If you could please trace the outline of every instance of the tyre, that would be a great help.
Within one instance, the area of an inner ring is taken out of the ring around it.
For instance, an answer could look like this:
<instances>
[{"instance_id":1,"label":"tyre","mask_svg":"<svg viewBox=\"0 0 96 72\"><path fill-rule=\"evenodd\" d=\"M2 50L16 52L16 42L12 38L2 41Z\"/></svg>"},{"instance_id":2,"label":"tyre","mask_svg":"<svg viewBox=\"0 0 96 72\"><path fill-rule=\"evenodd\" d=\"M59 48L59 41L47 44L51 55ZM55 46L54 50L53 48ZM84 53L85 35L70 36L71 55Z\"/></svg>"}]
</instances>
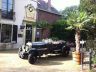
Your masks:
<instances>
[{"instance_id":1,"label":"tyre","mask_svg":"<svg viewBox=\"0 0 96 72\"><path fill-rule=\"evenodd\" d=\"M22 52L18 52L18 54L21 59L25 59L26 58L23 52L21 51Z\"/></svg>"},{"instance_id":2,"label":"tyre","mask_svg":"<svg viewBox=\"0 0 96 72\"><path fill-rule=\"evenodd\" d=\"M27 58L27 54L22 51L22 47L20 48L19 49L18 54L21 59L23 59Z\"/></svg>"},{"instance_id":3,"label":"tyre","mask_svg":"<svg viewBox=\"0 0 96 72\"><path fill-rule=\"evenodd\" d=\"M30 64L34 64L36 62L37 58L37 57L31 54L30 53L28 57L28 61Z\"/></svg>"},{"instance_id":4,"label":"tyre","mask_svg":"<svg viewBox=\"0 0 96 72\"><path fill-rule=\"evenodd\" d=\"M66 51L63 51L62 54L63 58L64 57L68 56L66 55Z\"/></svg>"},{"instance_id":5,"label":"tyre","mask_svg":"<svg viewBox=\"0 0 96 72\"><path fill-rule=\"evenodd\" d=\"M67 57L69 54L69 52L66 48L62 50L62 56Z\"/></svg>"},{"instance_id":6,"label":"tyre","mask_svg":"<svg viewBox=\"0 0 96 72\"><path fill-rule=\"evenodd\" d=\"M66 56L69 56L69 51L66 51Z\"/></svg>"}]
</instances>

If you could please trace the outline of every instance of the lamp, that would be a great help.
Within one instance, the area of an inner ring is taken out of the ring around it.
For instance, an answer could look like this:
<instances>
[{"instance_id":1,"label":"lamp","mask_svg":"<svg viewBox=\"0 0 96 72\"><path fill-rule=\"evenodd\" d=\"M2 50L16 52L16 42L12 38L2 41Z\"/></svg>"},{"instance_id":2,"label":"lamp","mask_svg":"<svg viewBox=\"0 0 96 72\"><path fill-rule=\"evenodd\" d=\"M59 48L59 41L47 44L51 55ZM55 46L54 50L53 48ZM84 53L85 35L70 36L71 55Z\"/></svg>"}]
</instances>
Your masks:
<instances>
[{"instance_id":1,"label":"lamp","mask_svg":"<svg viewBox=\"0 0 96 72\"><path fill-rule=\"evenodd\" d=\"M25 27L25 25L20 25L20 29L24 29Z\"/></svg>"},{"instance_id":2,"label":"lamp","mask_svg":"<svg viewBox=\"0 0 96 72\"><path fill-rule=\"evenodd\" d=\"M83 48L83 44L86 42L83 40L79 42L81 43L79 44L82 44L82 48Z\"/></svg>"}]
</instances>

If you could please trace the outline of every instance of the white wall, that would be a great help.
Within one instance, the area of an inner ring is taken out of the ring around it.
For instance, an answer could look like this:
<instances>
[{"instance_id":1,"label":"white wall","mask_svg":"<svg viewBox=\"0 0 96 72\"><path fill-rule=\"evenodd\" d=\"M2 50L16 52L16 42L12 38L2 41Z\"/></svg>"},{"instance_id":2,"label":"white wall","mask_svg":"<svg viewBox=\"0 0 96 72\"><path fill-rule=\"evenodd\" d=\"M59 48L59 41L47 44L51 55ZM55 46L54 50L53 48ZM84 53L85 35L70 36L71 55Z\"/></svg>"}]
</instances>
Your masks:
<instances>
[{"instance_id":1,"label":"white wall","mask_svg":"<svg viewBox=\"0 0 96 72\"><path fill-rule=\"evenodd\" d=\"M1 0L0 1L0 10L1 8Z\"/></svg>"},{"instance_id":2,"label":"white wall","mask_svg":"<svg viewBox=\"0 0 96 72\"><path fill-rule=\"evenodd\" d=\"M16 16L16 20L15 24L20 25L22 24L22 20L24 19L25 13L25 6L29 5L27 4L32 4L36 9L37 7L37 6L36 2L34 2L31 0L15 0L15 10Z\"/></svg>"},{"instance_id":3,"label":"white wall","mask_svg":"<svg viewBox=\"0 0 96 72\"><path fill-rule=\"evenodd\" d=\"M29 5L27 4L32 4L36 9L37 7L37 3L32 1L33 0L15 0L15 7L13 8L15 8L14 12L15 10L15 15L16 19L15 24L19 26L17 27L20 28L20 24L21 25L25 15L25 6ZM15 49L16 48L20 47L23 43L24 41L23 42L23 37L21 38L17 38L17 44L14 45ZM19 30L18 29L18 31L19 31Z\"/></svg>"}]
</instances>

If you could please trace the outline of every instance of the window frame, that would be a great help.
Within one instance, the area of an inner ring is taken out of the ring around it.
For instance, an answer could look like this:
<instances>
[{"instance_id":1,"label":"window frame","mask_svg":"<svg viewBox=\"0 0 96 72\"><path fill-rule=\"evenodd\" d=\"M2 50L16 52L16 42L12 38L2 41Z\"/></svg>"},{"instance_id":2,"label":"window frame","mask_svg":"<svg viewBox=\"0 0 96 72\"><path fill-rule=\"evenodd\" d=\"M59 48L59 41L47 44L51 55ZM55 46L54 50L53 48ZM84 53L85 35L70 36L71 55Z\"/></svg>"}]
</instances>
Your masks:
<instances>
[{"instance_id":1,"label":"window frame","mask_svg":"<svg viewBox=\"0 0 96 72\"><path fill-rule=\"evenodd\" d=\"M1 43L9 43L13 40L11 38L12 36L12 25L10 24L2 24L1 35ZM3 28L4 27L6 28Z\"/></svg>"},{"instance_id":2,"label":"window frame","mask_svg":"<svg viewBox=\"0 0 96 72\"><path fill-rule=\"evenodd\" d=\"M5 1L7 2L3 2L3 0L2 0L1 11L1 18L5 19L14 20L14 0L12 0L12 3L8 3L11 1L7 0ZM4 8L3 4L7 5L5 6L6 10L5 8L5 12L4 14L4 10L3 6ZM11 9L10 7L11 4ZM12 13L11 11L12 9ZM5 17L4 15L5 13ZM9 12L9 10L10 10L10 11Z\"/></svg>"},{"instance_id":3,"label":"window frame","mask_svg":"<svg viewBox=\"0 0 96 72\"><path fill-rule=\"evenodd\" d=\"M17 27L17 35L16 33L17 37L16 35L16 40L13 40L13 32L14 28L13 30L14 26L13 28L14 24L13 25L11 24L4 24L0 23L1 25L0 29L1 27L0 37L1 35L0 39L0 43L17 43L18 35L18 25L16 25ZM10 25L11 27L11 32L10 36L11 34L10 41L11 42L3 42L1 41L2 35L2 28L3 30L2 26L4 25Z\"/></svg>"}]
</instances>

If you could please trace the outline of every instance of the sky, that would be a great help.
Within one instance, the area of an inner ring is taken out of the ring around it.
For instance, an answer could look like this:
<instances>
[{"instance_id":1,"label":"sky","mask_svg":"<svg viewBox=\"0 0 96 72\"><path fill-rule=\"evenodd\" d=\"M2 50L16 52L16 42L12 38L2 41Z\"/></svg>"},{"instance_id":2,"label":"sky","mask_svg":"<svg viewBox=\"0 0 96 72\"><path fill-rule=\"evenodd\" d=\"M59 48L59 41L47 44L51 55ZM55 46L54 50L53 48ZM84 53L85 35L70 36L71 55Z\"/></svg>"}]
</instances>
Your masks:
<instances>
[{"instance_id":1,"label":"sky","mask_svg":"<svg viewBox=\"0 0 96 72\"><path fill-rule=\"evenodd\" d=\"M79 5L80 1L81 0L51 0L51 2L52 6L53 6L58 10L63 10L67 7L69 7L75 5ZM49 0L44 0L47 1Z\"/></svg>"}]
</instances>

